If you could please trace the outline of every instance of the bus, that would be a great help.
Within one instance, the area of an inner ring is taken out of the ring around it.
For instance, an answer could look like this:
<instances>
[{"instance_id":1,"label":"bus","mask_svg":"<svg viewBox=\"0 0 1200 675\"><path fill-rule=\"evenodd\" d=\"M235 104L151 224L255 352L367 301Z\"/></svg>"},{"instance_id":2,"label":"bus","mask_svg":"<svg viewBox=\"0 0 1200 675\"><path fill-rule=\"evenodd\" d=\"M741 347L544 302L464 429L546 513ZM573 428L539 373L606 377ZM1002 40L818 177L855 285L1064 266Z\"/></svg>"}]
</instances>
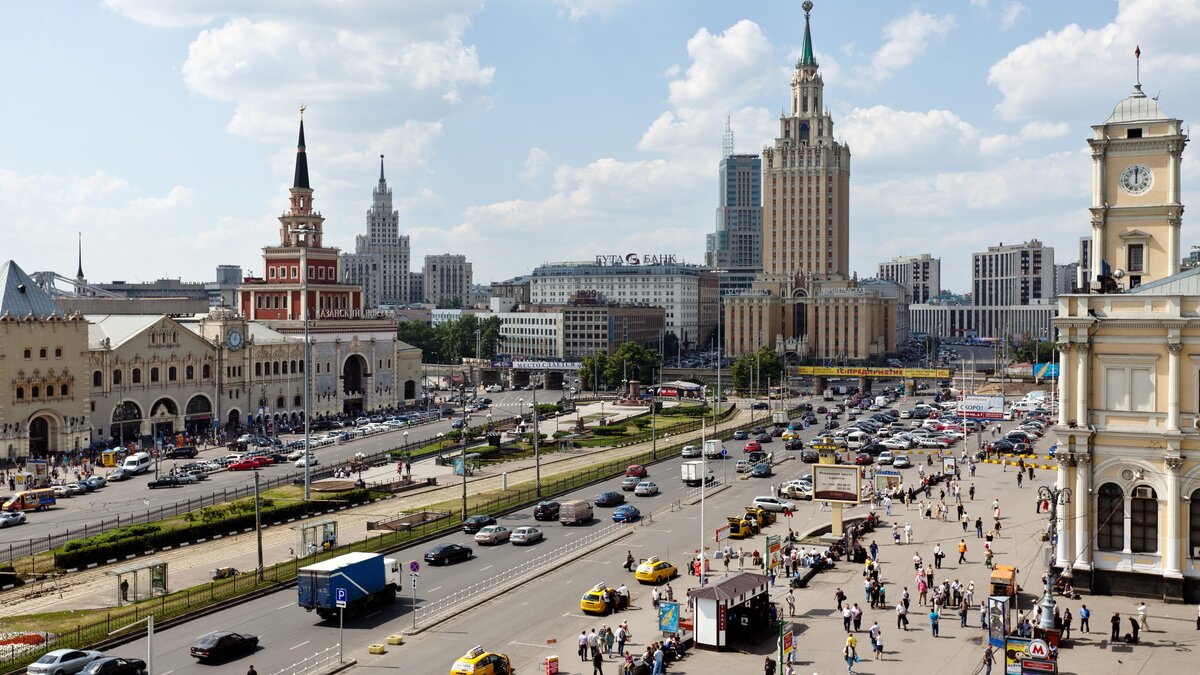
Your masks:
<instances>
[{"instance_id":1,"label":"bus","mask_svg":"<svg viewBox=\"0 0 1200 675\"><path fill-rule=\"evenodd\" d=\"M7 501L3 505L3 511L38 511L52 507L56 504L54 489L42 489L24 490L16 493Z\"/></svg>"}]
</instances>

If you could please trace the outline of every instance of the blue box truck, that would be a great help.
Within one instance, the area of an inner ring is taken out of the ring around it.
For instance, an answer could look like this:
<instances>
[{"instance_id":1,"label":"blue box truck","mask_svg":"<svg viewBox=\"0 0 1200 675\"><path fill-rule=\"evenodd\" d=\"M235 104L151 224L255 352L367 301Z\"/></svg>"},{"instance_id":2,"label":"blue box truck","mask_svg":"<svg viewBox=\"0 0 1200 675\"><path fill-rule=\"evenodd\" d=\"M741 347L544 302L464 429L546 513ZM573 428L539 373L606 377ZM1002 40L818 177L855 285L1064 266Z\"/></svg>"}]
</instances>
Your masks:
<instances>
[{"instance_id":1,"label":"blue box truck","mask_svg":"<svg viewBox=\"0 0 1200 675\"><path fill-rule=\"evenodd\" d=\"M393 602L402 584L402 573L397 561L375 553L354 552L301 568L298 572L298 604L309 611L316 611L323 620L337 618L339 611L337 604L339 590L344 591L346 617L352 618L365 608L378 601Z\"/></svg>"}]
</instances>

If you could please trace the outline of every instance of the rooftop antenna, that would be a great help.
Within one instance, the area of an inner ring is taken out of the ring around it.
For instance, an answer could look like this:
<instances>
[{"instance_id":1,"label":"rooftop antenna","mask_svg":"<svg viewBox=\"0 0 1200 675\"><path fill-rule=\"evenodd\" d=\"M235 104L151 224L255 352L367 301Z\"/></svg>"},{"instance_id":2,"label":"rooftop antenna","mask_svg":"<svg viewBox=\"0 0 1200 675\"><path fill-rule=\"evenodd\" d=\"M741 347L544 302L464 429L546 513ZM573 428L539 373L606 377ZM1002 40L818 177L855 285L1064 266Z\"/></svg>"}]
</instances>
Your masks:
<instances>
[{"instance_id":1,"label":"rooftop antenna","mask_svg":"<svg viewBox=\"0 0 1200 675\"><path fill-rule=\"evenodd\" d=\"M725 128L722 141L723 153L723 157L731 157L734 153L734 134L731 125L731 119L729 114L727 113Z\"/></svg>"}]
</instances>

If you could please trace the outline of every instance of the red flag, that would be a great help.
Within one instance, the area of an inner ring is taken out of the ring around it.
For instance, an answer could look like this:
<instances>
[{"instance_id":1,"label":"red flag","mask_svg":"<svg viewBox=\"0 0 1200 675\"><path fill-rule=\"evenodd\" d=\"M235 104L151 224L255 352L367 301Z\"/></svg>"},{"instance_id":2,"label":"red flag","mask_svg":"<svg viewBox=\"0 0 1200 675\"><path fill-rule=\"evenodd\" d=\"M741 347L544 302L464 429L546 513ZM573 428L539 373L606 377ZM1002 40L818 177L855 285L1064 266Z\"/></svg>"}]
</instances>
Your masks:
<instances>
[{"instance_id":1,"label":"red flag","mask_svg":"<svg viewBox=\"0 0 1200 675\"><path fill-rule=\"evenodd\" d=\"M1135 58L1140 58L1140 45L1137 45L1135 49Z\"/></svg>"}]
</instances>

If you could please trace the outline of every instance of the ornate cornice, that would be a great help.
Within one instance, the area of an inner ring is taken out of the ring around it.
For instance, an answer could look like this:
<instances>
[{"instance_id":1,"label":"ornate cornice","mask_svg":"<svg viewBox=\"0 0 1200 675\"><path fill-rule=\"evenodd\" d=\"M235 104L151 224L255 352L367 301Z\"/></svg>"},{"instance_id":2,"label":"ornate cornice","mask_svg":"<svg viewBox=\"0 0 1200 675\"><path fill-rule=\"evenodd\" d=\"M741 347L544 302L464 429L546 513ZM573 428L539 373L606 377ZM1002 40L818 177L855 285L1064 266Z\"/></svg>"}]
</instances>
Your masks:
<instances>
[{"instance_id":1,"label":"ornate cornice","mask_svg":"<svg viewBox=\"0 0 1200 675\"><path fill-rule=\"evenodd\" d=\"M1184 462L1183 458L1179 457L1169 457L1164 460L1164 463L1168 471L1177 472L1182 469Z\"/></svg>"}]
</instances>

